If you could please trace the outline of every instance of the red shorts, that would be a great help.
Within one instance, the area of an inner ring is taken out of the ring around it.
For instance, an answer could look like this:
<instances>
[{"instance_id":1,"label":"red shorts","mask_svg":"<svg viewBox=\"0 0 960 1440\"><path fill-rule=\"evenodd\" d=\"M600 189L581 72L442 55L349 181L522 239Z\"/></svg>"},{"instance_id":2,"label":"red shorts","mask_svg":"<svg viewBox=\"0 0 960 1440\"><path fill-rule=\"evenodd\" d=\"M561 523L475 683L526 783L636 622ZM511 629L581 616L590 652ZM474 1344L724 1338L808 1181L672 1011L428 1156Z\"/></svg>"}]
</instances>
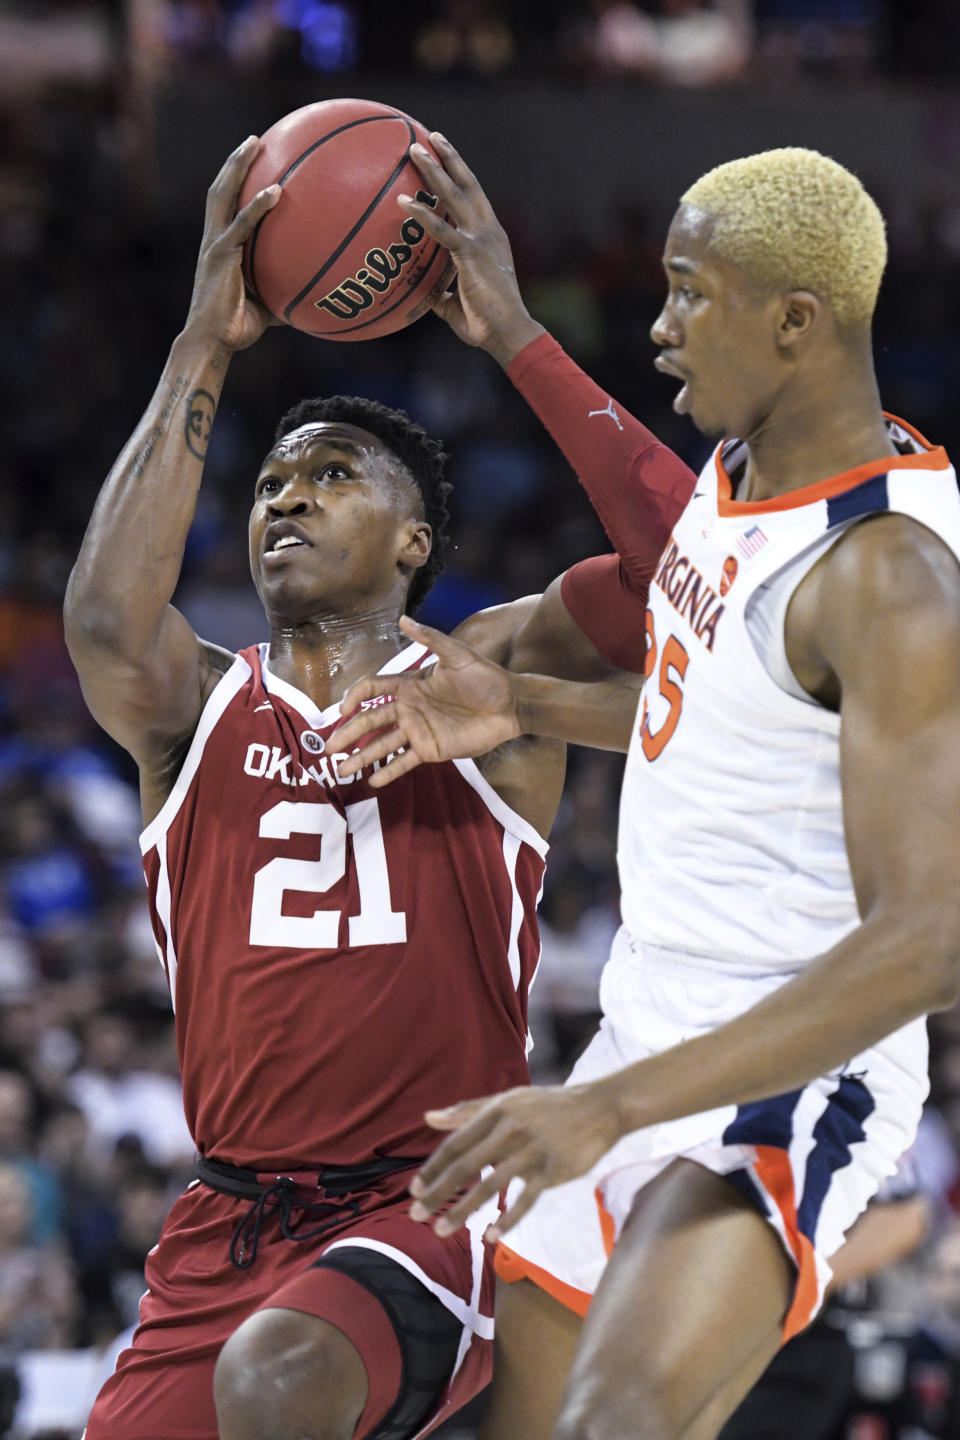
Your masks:
<instances>
[{"instance_id":1,"label":"red shorts","mask_svg":"<svg viewBox=\"0 0 960 1440\"><path fill-rule=\"evenodd\" d=\"M230 1262L229 1247L235 1229L251 1205L195 1182L176 1201L146 1265L147 1290L140 1303L140 1325L95 1402L85 1434L91 1440L217 1440L218 1430L213 1397L213 1371L221 1346L253 1311L274 1306L305 1312L329 1321L349 1337L364 1361L369 1381L369 1399L356 1431L357 1440L372 1433L396 1400L401 1380L400 1350L386 1311L369 1291L336 1269L311 1268L320 1257L345 1244L376 1250L413 1274L463 1325L457 1364L445 1394L419 1433L423 1434L468 1402L489 1380L492 1372L493 1274L490 1251L476 1229L440 1239L430 1227L409 1220L408 1171L379 1179L375 1189L350 1198L358 1203L314 1240L296 1242L282 1238L276 1217L268 1215L261 1228L255 1263L241 1272ZM313 1228L307 1215L302 1228Z\"/></svg>"}]
</instances>

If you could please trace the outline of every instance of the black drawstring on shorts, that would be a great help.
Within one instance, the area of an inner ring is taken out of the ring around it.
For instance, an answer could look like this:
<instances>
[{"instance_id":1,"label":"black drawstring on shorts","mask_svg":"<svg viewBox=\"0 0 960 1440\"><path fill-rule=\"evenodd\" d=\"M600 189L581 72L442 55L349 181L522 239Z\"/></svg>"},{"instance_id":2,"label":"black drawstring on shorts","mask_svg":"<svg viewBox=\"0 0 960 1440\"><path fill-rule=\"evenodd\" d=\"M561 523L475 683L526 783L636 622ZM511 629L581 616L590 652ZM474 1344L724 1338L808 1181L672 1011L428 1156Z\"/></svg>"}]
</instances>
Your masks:
<instances>
[{"instance_id":1,"label":"black drawstring on shorts","mask_svg":"<svg viewBox=\"0 0 960 1440\"><path fill-rule=\"evenodd\" d=\"M229 1258L237 1270L247 1270L255 1263L262 1224L270 1216L278 1214L282 1238L298 1243L315 1239L338 1220L357 1216L361 1209L353 1195L370 1189L383 1176L399 1170L416 1168L421 1162L420 1158L378 1159L358 1166L324 1167L308 1178L315 1185L318 1199L304 1198L307 1187L288 1175L277 1175L267 1184L259 1173L207 1157L196 1155L196 1173L202 1183L222 1193L251 1201L249 1208L236 1226L229 1246ZM304 1218L315 1217L320 1222L308 1228L293 1228L292 1218L295 1211L303 1212Z\"/></svg>"},{"instance_id":2,"label":"black drawstring on shorts","mask_svg":"<svg viewBox=\"0 0 960 1440\"><path fill-rule=\"evenodd\" d=\"M281 1235L287 1240L301 1242L313 1239L328 1228L334 1215L342 1215L345 1205L302 1200L297 1197L295 1183L290 1177L280 1176L260 1194L235 1228L229 1250L231 1262L239 1271L250 1268L256 1259L260 1231L269 1207L279 1212ZM291 1229L291 1217L294 1209L326 1217L320 1223L309 1229ZM347 1205L351 1217L359 1213L359 1206L354 1202L348 1200Z\"/></svg>"}]
</instances>

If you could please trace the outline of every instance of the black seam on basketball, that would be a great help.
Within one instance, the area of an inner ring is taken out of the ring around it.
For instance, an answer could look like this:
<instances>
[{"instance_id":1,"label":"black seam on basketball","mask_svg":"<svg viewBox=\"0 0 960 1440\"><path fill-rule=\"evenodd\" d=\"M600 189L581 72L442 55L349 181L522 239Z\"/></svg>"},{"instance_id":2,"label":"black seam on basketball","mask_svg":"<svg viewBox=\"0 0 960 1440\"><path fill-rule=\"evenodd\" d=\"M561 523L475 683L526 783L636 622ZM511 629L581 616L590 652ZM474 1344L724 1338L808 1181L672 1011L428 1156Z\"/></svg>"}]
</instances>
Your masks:
<instances>
[{"instance_id":1,"label":"black seam on basketball","mask_svg":"<svg viewBox=\"0 0 960 1440\"><path fill-rule=\"evenodd\" d=\"M282 185L306 158L321 146L341 134L357 126L389 120L399 119L405 123L411 136L414 134L409 118L401 112L395 112L389 115L371 115L349 122L326 134L312 144L294 160L277 182Z\"/></svg>"},{"instance_id":2,"label":"black seam on basketball","mask_svg":"<svg viewBox=\"0 0 960 1440\"><path fill-rule=\"evenodd\" d=\"M402 171L410 162L408 153L404 153L401 160L359 219L327 261L284 311L284 318L289 324L291 313L304 299L335 262L363 226ZM415 131L412 124L406 120L410 144L415 138Z\"/></svg>"},{"instance_id":3,"label":"black seam on basketball","mask_svg":"<svg viewBox=\"0 0 960 1440\"><path fill-rule=\"evenodd\" d=\"M347 123L328 133L312 144L294 160L276 183L283 184L310 154L328 141L345 132L358 126L380 121L398 119L407 124L408 132L413 135L408 118L401 111L390 115L381 115L365 116ZM258 223L249 241L248 256L248 267L250 279L250 287L258 301L267 309L256 283L254 262L257 240L266 215L263 215ZM270 311L273 318L279 321L281 317Z\"/></svg>"},{"instance_id":4,"label":"black seam on basketball","mask_svg":"<svg viewBox=\"0 0 960 1440\"><path fill-rule=\"evenodd\" d=\"M310 331L316 338L338 338L363 329L378 322L391 313L406 300L417 294L427 276L435 258L440 249L444 248L437 242L424 267L424 273L417 285L409 289L403 294L391 305L378 311L376 315L361 323L333 331ZM443 218L447 219L449 214L445 214Z\"/></svg>"}]
</instances>

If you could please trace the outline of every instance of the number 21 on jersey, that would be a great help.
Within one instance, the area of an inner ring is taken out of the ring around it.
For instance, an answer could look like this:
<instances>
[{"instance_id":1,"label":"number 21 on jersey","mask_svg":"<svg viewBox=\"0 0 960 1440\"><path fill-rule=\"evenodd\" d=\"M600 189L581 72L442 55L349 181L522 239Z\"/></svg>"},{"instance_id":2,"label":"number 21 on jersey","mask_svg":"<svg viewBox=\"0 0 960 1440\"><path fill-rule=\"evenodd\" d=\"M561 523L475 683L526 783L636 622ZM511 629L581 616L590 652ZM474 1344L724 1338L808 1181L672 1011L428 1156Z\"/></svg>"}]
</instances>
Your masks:
<instances>
[{"instance_id":1,"label":"number 21 on jersey","mask_svg":"<svg viewBox=\"0 0 960 1440\"><path fill-rule=\"evenodd\" d=\"M311 916L294 916L283 914L284 893L288 891L324 895L347 874L347 838L351 838L359 898L359 914L348 916L347 947L399 944L407 939L406 914L392 909L385 846L377 798L346 805L344 815L330 803L282 801L265 812L260 821L259 834L263 838L286 840L294 833L319 837L319 860L276 857L261 867L254 875L249 937L251 945L330 950L340 947L341 909L320 907Z\"/></svg>"},{"instance_id":2,"label":"number 21 on jersey","mask_svg":"<svg viewBox=\"0 0 960 1440\"><path fill-rule=\"evenodd\" d=\"M688 652L674 634L669 635L659 656L652 613L648 610L646 616L647 648L645 671L646 682L640 723L642 751L649 762L656 760L666 747L676 730L683 706L683 684L689 660ZM656 730L651 728L647 692L656 670L660 694L668 705L668 712Z\"/></svg>"}]
</instances>

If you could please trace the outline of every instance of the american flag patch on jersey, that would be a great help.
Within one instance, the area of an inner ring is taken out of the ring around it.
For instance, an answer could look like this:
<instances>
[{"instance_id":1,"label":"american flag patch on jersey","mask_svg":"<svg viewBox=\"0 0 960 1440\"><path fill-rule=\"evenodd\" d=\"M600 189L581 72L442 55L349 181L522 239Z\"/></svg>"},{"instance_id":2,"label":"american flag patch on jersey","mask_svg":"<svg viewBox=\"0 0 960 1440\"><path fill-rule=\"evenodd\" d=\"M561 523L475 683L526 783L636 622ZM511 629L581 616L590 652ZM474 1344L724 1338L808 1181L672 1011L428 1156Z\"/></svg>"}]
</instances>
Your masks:
<instances>
[{"instance_id":1,"label":"american flag patch on jersey","mask_svg":"<svg viewBox=\"0 0 960 1440\"><path fill-rule=\"evenodd\" d=\"M736 547L744 557L751 558L756 555L769 539L758 525L754 525L736 539Z\"/></svg>"}]
</instances>

